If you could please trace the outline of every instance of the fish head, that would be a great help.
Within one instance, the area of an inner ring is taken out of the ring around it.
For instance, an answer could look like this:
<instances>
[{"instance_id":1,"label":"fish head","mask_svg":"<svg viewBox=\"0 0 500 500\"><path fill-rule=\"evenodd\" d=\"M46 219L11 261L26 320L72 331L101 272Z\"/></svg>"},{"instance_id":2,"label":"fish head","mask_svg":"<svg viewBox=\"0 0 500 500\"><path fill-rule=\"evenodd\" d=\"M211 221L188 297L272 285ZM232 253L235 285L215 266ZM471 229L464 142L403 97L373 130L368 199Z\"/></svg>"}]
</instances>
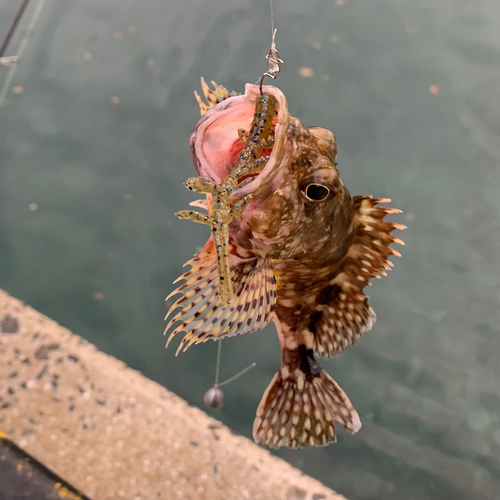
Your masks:
<instances>
[{"instance_id":1,"label":"fish head","mask_svg":"<svg viewBox=\"0 0 500 500\"><path fill-rule=\"evenodd\" d=\"M353 205L351 196L341 178L336 165L337 150L335 136L328 130L317 127L304 127L298 119L291 118L282 150L282 157L286 157L286 161L278 161L272 174L242 215L240 225L242 232L241 240L252 246L264 248L273 258L299 260L312 267L327 265L342 258L346 253L353 238L352 222L353 218Z\"/></svg>"},{"instance_id":2,"label":"fish head","mask_svg":"<svg viewBox=\"0 0 500 500\"><path fill-rule=\"evenodd\" d=\"M287 259L305 259L312 265L325 265L344 256L352 239L353 203L348 191L341 179L336 164L337 151L335 135L328 130L318 127L306 127L296 118L290 117L285 96L276 86L263 86L263 94L273 95L276 105L275 118L273 122L274 144L267 161L259 171L254 172L253 179L232 195L234 201L246 195L252 195L252 201L240 217L232 222L230 228L231 240L248 251L272 258ZM195 127L190 142L192 160L199 175L220 183L227 175L244 145L240 139L239 129L249 130L255 114L255 105L261 89L256 85L246 84L245 94L225 98L206 111Z\"/></svg>"}]
</instances>

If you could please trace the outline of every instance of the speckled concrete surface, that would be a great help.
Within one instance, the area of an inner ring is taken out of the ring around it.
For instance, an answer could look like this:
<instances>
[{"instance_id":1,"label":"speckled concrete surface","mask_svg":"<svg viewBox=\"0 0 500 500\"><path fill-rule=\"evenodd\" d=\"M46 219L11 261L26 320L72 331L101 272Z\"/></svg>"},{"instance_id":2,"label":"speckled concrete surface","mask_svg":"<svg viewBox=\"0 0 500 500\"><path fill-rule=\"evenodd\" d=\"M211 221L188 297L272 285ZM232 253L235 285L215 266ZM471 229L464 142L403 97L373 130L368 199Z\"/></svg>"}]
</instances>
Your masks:
<instances>
[{"instance_id":1,"label":"speckled concrete surface","mask_svg":"<svg viewBox=\"0 0 500 500\"><path fill-rule=\"evenodd\" d=\"M237 436L220 423L114 358L99 351L95 347L41 314L0 290L0 428L17 444L90 497L97 499L127 498L254 499L331 499L340 500L344 498L241 436Z\"/></svg>"}]
</instances>

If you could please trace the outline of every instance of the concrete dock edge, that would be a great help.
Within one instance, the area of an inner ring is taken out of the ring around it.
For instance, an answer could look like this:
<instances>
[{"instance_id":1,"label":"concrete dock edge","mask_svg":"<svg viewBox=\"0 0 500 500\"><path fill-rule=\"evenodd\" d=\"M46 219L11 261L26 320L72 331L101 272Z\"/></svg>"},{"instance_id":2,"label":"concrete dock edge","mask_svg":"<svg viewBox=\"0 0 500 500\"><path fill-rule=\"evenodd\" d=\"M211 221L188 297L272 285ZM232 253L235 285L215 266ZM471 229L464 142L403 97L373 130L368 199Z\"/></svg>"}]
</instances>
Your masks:
<instances>
[{"instance_id":1,"label":"concrete dock edge","mask_svg":"<svg viewBox=\"0 0 500 500\"><path fill-rule=\"evenodd\" d=\"M323 499L342 500L346 499L243 437L235 435L224 425L118 360L100 351L89 343L0 289L0 429L14 442L90 498L99 499L135 498L148 499L257 499L318 500Z\"/></svg>"}]
</instances>

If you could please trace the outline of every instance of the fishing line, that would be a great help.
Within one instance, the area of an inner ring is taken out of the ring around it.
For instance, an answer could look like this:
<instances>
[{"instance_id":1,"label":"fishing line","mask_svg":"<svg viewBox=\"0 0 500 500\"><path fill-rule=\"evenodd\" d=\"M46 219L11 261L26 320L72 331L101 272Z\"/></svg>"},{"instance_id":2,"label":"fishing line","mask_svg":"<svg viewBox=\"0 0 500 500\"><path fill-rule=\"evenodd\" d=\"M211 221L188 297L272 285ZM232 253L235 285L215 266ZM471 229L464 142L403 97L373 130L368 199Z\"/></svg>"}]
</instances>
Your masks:
<instances>
[{"instance_id":1,"label":"fishing line","mask_svg":"<svg viewBox=\"0 0 500 500\"><path fill-rule=\"evenodd\" d=\"M217 388L219 379L220 366L221 350L222 344L222 340L219 340L218 343L217 359L216 364L216 372L215 377L214 388Z\"/></svg>"},{"instance_id":2,"label":"fishing line","mask_svg":"<svg viewBox=\"0 0 500 500\"><path fill-rule=\"evenodd\" d=\"M10 69L3 87L0 93L0 109L3 105L7 94L10 88L10 86L13 80L21 59L22 58L29 41L33 33L45 3L45 0L38 0L37 4L30 23L25 33L18 50L17 54L9 59L11 64Z\"/></svg>"},{"instance_id":3,"label":"fishing line","mask_svg":"<svg viewBox=\"0 0 500 500\"><path fill-rule=\"evenodd\" d=\"M256 366L257 362L254 362L233 376L221 383L219 383L220 364L222 340L218 340L218 344L215 379L214 384L205 394L203 400L206 406L213 409L221 409L224 405L225 399L224 392L219 388L234 381Z\"/></svg>"},{"instance_id":4,"label":"fishing line","mask_svg":"<svg viewBox=\"0 0 500 500\"><path fill-rule=\"evenodd\" d=\"M275 31L274 26L274 15L273 0L270 0L271 18L271 32L273 38L274 36Z\"/></svg>"},{"instance_id":5,"label":"fishing line","mask_svg":"<svg viewBox=\"0 0 500 500\"><path fill-rule=\"evenodd\" d=\"M256 362L252 362L251 364L236 374L234 376L219 384L218 383L218 387L221 387L228 384L232 382L250 370L254 368L257 364Z\"/></svg>"},{"instance_id":6,"label":"fishing line","mask_svg":"<svg viewBox=\"0 0 500 500\"><path fill-rule=\"evenodd\" d=\"M257 82L259 84L260 94L263 95L262 85L263 87L263 81L266 76L274 80L277 76L280 71L280 64L284 62L280 57L276 47L275 39L277 30L274 26L274 15L273 0L270 0L271 18L272 40L271 47L268 54L266 56L268 66L268 70L261 77Z\"/></svg>"}]
</instances>

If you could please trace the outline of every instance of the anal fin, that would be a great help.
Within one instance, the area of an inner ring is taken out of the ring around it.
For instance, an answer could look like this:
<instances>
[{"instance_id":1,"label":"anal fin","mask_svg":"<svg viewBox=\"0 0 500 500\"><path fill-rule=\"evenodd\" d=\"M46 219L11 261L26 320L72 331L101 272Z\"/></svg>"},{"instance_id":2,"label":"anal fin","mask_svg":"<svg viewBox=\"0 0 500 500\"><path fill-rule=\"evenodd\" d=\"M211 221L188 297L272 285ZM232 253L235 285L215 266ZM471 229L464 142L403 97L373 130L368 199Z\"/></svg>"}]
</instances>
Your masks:
<instances>
[{"instance_id":1,"label":"anal fin","mask_svg":"<svg viewBox=\"0 0 500 500\"><path fill-rule=\"evenodd\" d=\"M314 358L312 350L300 345L295 351L283 350L283 365L267 389L258 408L253 430L253 436L256 442L272 448L287 447L292 448L318 446L324 446L336 441L335 421L339 422L349 432L354 434L360 429L361 423L358 414L342 389L319 365Z\"/></svg>"},{"instance_id":2,"label":"anal fin","mask_svg":"<svg viewBox=\"0 0 500 500\"><path fill-rule=\"evenodd\" d=\"M315 311L311 316L308 325L308 329L313 335L313 349L315 354L325 358L340 354L345 349L357 341L360 337L371 329L376 320L375 312L368 303L368 297L363 292L355 291L345 291L339 286L335 284L325 288L318 296Z\"/></svg>"}]
</instances>

